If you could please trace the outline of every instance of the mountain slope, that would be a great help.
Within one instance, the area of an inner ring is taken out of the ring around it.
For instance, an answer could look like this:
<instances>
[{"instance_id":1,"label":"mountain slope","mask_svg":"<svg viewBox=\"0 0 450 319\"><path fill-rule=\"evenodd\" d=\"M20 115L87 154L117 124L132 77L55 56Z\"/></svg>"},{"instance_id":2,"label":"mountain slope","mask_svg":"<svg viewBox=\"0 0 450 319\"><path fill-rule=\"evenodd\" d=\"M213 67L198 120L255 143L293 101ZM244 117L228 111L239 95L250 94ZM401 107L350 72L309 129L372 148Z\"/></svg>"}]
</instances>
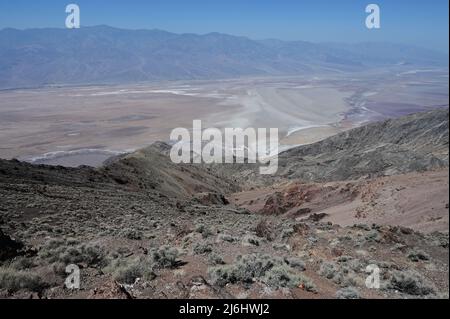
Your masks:
<instances>
[{"instance_id":1,"label":"mountain slope","mask_svg":"<svg viewBox=\"0 0 450 319\"><path fill-rule=\"evenodd\" d=\"M441 109L424 113L420 113L392 120L371 124L342 133L317 143L292 149L280 155L280 165L279 176L314 181L322 181L343 180L405 173L413 171L421 171L433 168L448 167L449 161L449 109Z\"/></svg>"},{"instance_id":2,"label":"mountain slope","mask_svg":"<svg viewBox=\"0 0 450 319\"><path fill-rule=\"evenodd\" d=\"M160 80L224 78L254 75L282 75L303 74L327 70L344 71L355 71L377 66L391 66L401 63L408 63L417 67L424 66L432 67L448 65L448 55L409 46L388 44L364 44L356 45L334 44L317 44L305 42L287 42L275 40L257 41L246 38L217 33L203 35L189 34L176 34L158 30L125 30L101 26L73 30L61 29L32 29L26 30L6 29L0 30L0 88L11 88L63 84L91 84L120 83Z\"/></svg>"},{"instance_id":3,"label":"mountain slope","mask_svg":"<svg viewBox=\"0 0 450 319\"><path fill-rule=\"evenodd\" d=\"M441 110L370 125L309 146L301 147L282 154L283 173L272 180L270 186L232 194L242 188L251 188L251 179L236 182L232 174L244 174L240 165L229 167L226 174L215 173L212 167L200 165L174 165L167 156L168 145L158 144L137 152L112 159L100 169L52 167L0 160L0 251L6 251L0 258L0 298L265 298L448 298L449 237L443 226L448 226L448 169L428 171L436 166L448 166L448 110ZM66 264L78 264L82 270L83 290L69 290L64 287ZM295 179L295 175L327 180L398 173L417 169L427 172L351 181L309 183ZM381 271L381 289L368 289L365 284L368 265L376 265ZM231 201L198 201L198 195L207 192L223 192ZM366 153L378 160L383 153L381 164L367 163ZM265 214L251 210L262 203ZM427 234L404 228L404 224L422 230ZM363 209L352 210L354 198ZM279 213L269 209L285 209ZM344 167L343 174L335 170Z\"/></svg>"},{"instance_id":4,"label":"mountain slope","mask_svg":"<svg viewBox=\"0 0 450 319\"><path fill-rule=\"evenodd\" d=\"M445 168L449 166L449 109L438 109L429 112L419 113L395 119L374 123L344 132L313 144L300 146L279 154L278 159L278 172L274 175L259 175L259 165L219 165L213 166L217 173L224 174L238 180L248 188L256 186L265 186L288 180L298 179L304 182L322 182L351 180L393 175L434 169Z\"/></svg>"}]
</instances>

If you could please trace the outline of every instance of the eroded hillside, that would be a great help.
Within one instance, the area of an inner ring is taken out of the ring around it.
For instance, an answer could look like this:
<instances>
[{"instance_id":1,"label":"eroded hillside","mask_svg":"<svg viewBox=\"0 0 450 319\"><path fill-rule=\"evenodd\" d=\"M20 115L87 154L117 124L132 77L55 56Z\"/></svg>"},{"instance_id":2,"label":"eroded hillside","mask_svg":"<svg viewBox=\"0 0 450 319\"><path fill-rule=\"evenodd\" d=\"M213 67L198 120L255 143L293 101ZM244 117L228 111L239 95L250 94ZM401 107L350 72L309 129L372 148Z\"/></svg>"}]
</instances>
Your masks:
<instances>
[{"instance_id":1,"label":"eroded hillside","mask_svg":"<svg viewBox=\"0 0 450 319\"><path fill-rule=\"evenodd\" d=\"M281 154L279 176L260 178L251 167L239 165L220 167L171 164L164 143L114 159L99 169L84 167L73 169L25 164L15 161L0 161L0 243L2 247L0 274L0 296L7 298L271 298L448 298L448 152L448 110L441 110L374 124ZM81 269L81 290L69 290L64 287L65 266L76 263ZM365 282L369 265L378 267L381 272L380 289L367 289Z\"/></svg>"}]
</instances>

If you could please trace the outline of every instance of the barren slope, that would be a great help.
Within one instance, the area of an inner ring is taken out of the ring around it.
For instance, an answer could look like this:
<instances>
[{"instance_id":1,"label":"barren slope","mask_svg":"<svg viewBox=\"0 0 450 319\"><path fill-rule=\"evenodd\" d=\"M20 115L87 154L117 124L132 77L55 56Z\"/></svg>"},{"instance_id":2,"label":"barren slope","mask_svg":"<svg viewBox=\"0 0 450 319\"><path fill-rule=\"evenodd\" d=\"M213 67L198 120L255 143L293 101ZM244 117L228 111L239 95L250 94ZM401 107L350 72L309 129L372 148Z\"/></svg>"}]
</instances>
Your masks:
<instances>
[{"instance_id":1,"label":"barren slope","mask_svg":"<svg viewBox=\"0 0 450 319\"><path fill-rule=\"evenodd\" d=\"M353 298L448 298L448 110L442 110L376 124L283 154L284 168L281 175L268 179L252 177L253 169L238 164L224 168L196 165L174 165L167 156L167 145L159 144L138 152L113 159L100 169L36 166L15 161L0 161L0 243L3 253L0 262L0 297L9 298ZM65 268L69 263L79 265L82 273L82 288L71 292L64 288ZM365 284L368 265L376 265L381 271L380 289L368 289ZM407 225L421 232L398 225ZM265 182L264 188L254 187Z\"/></svg>"}]
</instances>

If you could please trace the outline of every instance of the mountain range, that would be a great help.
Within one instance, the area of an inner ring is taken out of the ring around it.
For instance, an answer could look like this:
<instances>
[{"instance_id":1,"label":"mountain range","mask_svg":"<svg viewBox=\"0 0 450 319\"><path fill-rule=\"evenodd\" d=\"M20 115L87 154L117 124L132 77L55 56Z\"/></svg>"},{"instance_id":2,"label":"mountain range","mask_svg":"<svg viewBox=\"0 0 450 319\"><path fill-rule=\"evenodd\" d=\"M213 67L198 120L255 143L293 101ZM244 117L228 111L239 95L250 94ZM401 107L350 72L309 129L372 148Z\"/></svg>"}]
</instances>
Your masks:
<instances>
[{"instance_id":1,"label":"mountain range","mask_svg":"<svg viewBox=\"0 0 450 319\"><path fill-rule=\"evenodd\" d=\"M228 78L244 76L285 75L298 75L325 72L346 72L366 70L371 68L401 65L411 65L419 67L433 67L448 66L448 55L412 46L386 43L366 43L354 44L332 43L315 43L300 41L283 41L274 39L257 41L244 37L215 33L201 35L193 34L177 34L159 30L126 30L103 26L95 26L72 30L51 28L19 30L15 29L4 29L0 31L0 89L54 85L99 84L126 83L165 80L211 79Z\"/></svg>"}]
</instances>

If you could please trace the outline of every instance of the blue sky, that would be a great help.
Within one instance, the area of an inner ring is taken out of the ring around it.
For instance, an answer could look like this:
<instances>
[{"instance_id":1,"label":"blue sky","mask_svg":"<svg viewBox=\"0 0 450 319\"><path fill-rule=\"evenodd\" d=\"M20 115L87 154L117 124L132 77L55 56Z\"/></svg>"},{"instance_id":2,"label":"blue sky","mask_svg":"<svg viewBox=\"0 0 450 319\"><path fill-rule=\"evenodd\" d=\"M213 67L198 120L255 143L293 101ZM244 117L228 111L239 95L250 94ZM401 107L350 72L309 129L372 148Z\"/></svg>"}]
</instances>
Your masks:
<instances>
[{"instance_id":1,"label":"blue sky","mask_svg":"<svg viewBox=\"0 0 450 319\"><path fill-rule=\"evenodd\" d=\"M81 9L81 23L85 26L105 24L116 27L136 29L151 29L156 28L179 33L200 33L219 32L247 36L254 39L275 38L286 40L303 40L317 42L347 42L382 41L412 44L448 52L448 16L449 4L448 0L307 0L161 0L42 0L38 1L22 0L0 0L0 28L11 27L22 29L40 27L63 27L66 15L65 6L70 3L77 3ZM365 6L370 3L377 3L381 8L381 30L369 30L365 28Z\"/></svg>"}]
</instances>

